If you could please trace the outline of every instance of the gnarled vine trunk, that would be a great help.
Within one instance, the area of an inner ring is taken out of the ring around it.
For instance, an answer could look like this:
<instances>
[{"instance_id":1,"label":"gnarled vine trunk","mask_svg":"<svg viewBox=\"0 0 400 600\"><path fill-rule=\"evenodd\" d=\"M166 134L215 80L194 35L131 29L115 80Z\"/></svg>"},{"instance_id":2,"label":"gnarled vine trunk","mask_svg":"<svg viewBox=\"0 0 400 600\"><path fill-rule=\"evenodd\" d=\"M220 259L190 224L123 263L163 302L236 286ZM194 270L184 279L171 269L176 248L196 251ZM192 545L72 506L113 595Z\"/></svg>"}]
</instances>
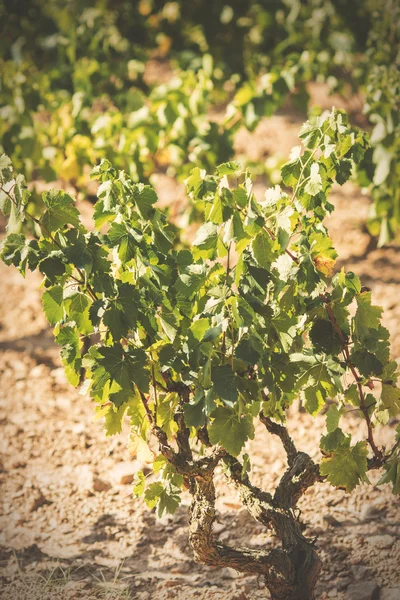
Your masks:
<instances>
[{"instance_id":1,"label":"gnarled vine trunk","mask_svg":"<svg viewBox=\"0 0 400 600\"><path fill-rule=\"evenodd\" d=\"M193 500L191 510L189 539L197 561L215 567L230 567L240 572L263 576L273 600L315 600L314 590L321 567L320 560L312 544L304 538L300 530L300 524L290 512L267 506L265 502L252 494L247 499L246 507L257 520L270 527L272 521L274 530L282 542L282 547L267 551L228 546L217 541L213 532L213 523L215 519L215 492L212 474L208 473L198 477L192 485Z\"/></svg>"},{"instance_id":2,"label":"gnarled vine trunk","mask_svg":"<svg viewBox=\"0 0 400 600\"><path fill-rule=\"evenodd\" d=\"M273 422L262 413L259 418L269 432L279 437L286 452L288 466L273 494L265 492L252 484L242 464L219 446L209 455L194 461L189 442L189 431L179 413L176 417L179 433L177 437L178 453L169 446L166 435L159 427L154 427L161 451L167 459L184 477L192 497L190 517L189 539L196 561L215 567L229 567L241 572L263 577L273 600L315 600L314 592L321 567L321 563L313 544L303 536L300 523L294 512L297 502L306 489L321 479L318 467L306 453L298 452L285 427ZM269 551L226 545L217 540L212 528L216 517L215 500L214 472L221 460L225 462L228 476L239 491L242 502L252 517L274 532L282 545ZM206 428L200 432L202 444L211 447Z\"/></svg>"},{"instance_id":3,"label":"gnarled vine trunk","mask_svg":"<svg viewBox=\"0 0 400 600\"><path fill-rule=\"evenodd\" d=\"M215 567L230 567L240 572L263 576L273 600L315 600L314 592L321 567L321 562L312 543L303 536L300 524L293 510L299 498L309 486L314 484L319 477L318 469L309 456L297 451L285 428L273 423L262 415L261 419L269 431L279 436L283 442L288 458L288 468L281 480L273 496L252 485L239 462L231 456L225 456L224 459L229 468L230 478L239 489L242 502L253 518L269 529L273 529L282 546L269 551L228 546L218 541L213 532L213 525L215 518L215 503L214 468L206 468L191 479L190 490L193 498L191 510L189 539L197 561Z\"/></svg>"}]
</instances>

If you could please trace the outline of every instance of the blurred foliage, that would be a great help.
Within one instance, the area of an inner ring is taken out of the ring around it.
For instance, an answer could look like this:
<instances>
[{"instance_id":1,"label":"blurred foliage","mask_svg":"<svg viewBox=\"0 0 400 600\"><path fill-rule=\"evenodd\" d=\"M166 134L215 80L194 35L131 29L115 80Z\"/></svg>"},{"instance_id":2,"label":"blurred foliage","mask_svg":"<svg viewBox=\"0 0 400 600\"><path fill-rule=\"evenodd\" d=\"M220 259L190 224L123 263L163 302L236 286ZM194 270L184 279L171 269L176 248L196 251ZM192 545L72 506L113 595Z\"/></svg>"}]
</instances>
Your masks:
<instances>
[{"instance_id":1,"label":"blurred foliage","mask_svg":"<svg viewBox=\"0 0 400 600\"><path fill-rule=\"evenodd\" d=\"M189 161L209 169L233 157L233 136L241 125L253 131L262 117L274 114L290 94L293 103L305 111L308 105L307 82L327 82L331 90L344 94L361 93L368 95L364 111L373 127L372 149L359 169L359 182L370 189L375 200L370 216L370 229L384 244L393 236L400 220L399 197L397 192L399 137L396 133L399 95L399 8L395 0L330 0L271 0L267 2L243 0L216 0L209 4L201 0L167 2L159 0L63 0L0 0L3 27L0 39L0 149L10 155L16 167L30 179L41 178L49 181L59 178L83 190L88 183L90 165L106 157L118 168L124 168L135 181L148 180L153 173L162 170L180 178L186 177ZM228 102L225 118L209 116L219 114Z\"/></svg>"}]
</instances>

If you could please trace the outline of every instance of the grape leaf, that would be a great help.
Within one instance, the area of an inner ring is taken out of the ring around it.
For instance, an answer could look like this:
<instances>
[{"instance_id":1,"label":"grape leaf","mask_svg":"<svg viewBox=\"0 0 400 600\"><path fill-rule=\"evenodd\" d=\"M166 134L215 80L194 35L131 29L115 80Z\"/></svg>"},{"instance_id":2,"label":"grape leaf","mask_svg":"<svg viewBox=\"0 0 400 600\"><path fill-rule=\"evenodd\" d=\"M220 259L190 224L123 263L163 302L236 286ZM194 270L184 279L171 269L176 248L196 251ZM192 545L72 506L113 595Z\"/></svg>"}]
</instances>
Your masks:
<instances>
[{"instance_id":1,"label":"grape leaf","mask_svg":"<svg viewBox=\"0 0 400 600\"><path fill-rule=\"evenodd\" d=\"M326 417L326 426L328 433L331 433L337 429L341 416L341 411L339 411L336 405L337 404L331 404L329 408Z\"/></svg>"},{"instance_id":2,"label":"grape leaf","mask_svg":"<svg viewBox=\"0 0 400 600\"><path fill-rule=\"evenodd\" d=\"M368 337L370 329L377 329L380 325L380 321L382 313L382 309L380 307L372 305L371 300L371 292L367 291L361 293L356 296L357 310L354 319L354 325L355 333L358 339L363 340Z\"/></svg>"},{"instance_id":3,"label":"grape leaf","mask_svg":"<svg viewBox=\"0 0 400 600\"><path fill-rule=\"evenodd\" d=\"M123 263L127 262L135 256L137 241L128 228L124 224L113 222L108 233L108 238L109 238L111 247L118 247L118 255Z\"/></svg>"},{"instance_id":4,"label":"grape leaf","mask_svg":"<svg viewBox=\"0 0 400 600\"><path fill-rule=\"evenodd\" d=\"M253 419L250 415L239 416L236 411L228 407L223 407L219 406L213 413L213 419L208 428L209 437L212 444L221 444L228 452L234 456L238 456L246 441L254 438L254 432Z\"/></svg>"},{"instance_id":5,"label":"grape leaf","mask_svg":"<svg viewBox=\"0 0 400 600\"><path fill-rule=\"evenodd\" d=\"M218 227L213 223L206 223L199 228L196 235L193 245L197 247L202 250L207 250L215 248L217 243L218 237Z\"/></svg>"},{"instance_id":6,"label":"grape leaf","mask_svg":"<svg viewBox=\"0 0 400 600\"><path fill-rule=\"evenodd\" d=\"M62 286L53 286L44 292L42 299L42 303L43 309L48 320L51 325L55 325L64 318L63 290Z\"/></svg>"},{"instance_id":7,"label":"grape leaf","mask_svg":"<svg viewBox=\"0 0 400 600\"><path fill-rule=\"evenodd\" d=\"M64 227L69 224L75 227L79 227L79 212L75 206L75 202L71 196L65 192L53 190L43 193L43 199L46 209L40 220L41 224L50 234Z\"/></svg>"},{"instance_id":8,"label":"grape leaf","mask_svg":"<svg viewBox=\"0 0 400 600\"><path fill-rule=\"evenodd\" d=\"M334 451L330 457L323 459L320 468L321 475L326 476L328 480L333 486L345 489L349 493L360 483L367 480L366 474L367 470L367 463L368 449L365 441L357 442L352 448L350 445L350 438L346 438L346 442L341 445Z\"/></svg>"},{"instance_id":9,"label":"grape leaf","mask_svg":"<svg viewBox=\"0 0 400 600\"><path fill-rule=\"evenodd\" d=\"M134 185L132 191L133 198L140 214L145 218L148 218L153 206L158 200L157 195L154 189L151 186L140 183Z\"/></svg>"},{"instance_id":10,"label":"grape leaf","mask_svg":"<svg viewBox=\"0 0 400 600\"><path fill-rule=\"evenodd\" d=\"M368 377L373 374L380 376L383 371L383 364L374 354L363 348L352 352L350 356L351 360L358 369L363 376Z\"/></svg>"},{"instance_id":11,"label":"grape leaf","mask_svg":"<svg viewBox=\"0 0 400 600\"><path fill-rule=\"evenodd\" d=\"M264 268L268 268L275 259L276 257L272 249L273 243L269 236L265 231L261 231L254 239L251 244L252 250L255 258L259 266Z\"/></svg>"},{"instance_id":12,"label":"grape leaf","mask_svg":"<svg viewBox=\"0 0 400 600\"><path fill-rule=\"evenodd\" d=\"M331 321L324 319L316 319L312 326L309 334L311 342L317 351L323 352L329 354L337 354L341 348L340 342Z\"/></svg>"},{"instance_id":13,"label":"grape leaf","mask_svg":"<svg viewBox=\"0 0 400 600\"><path fill-rule=\"evenodd\" d=\"M63 326L56 336L56 341L62 348L61 353L61 357L66 375L69 382L76 387L80 381L80 371L82 366L81 351L80 351L82 344L79 337L79 334L76 328L69 326Z\"/></svg>"},{"instance_id":14,"label":"grape leaf","mask_svg":"<svg viewBox=\"0 0 400 600\"><path fill-rule=\"evenodd\" d=\"M87 295L83 293L77 292L66 298L65 303L66 310L68 317L76 323L77 327L82 334L90 334L93 330L93 326L90 317L89 311L91 302Z\"/></svg>"},{"instance_id":15,"label":"grape leaf","mask_svg":"<svg viewBox=\"0 0 400 600\"><path fill-rule=\"evenodd\" d=\"M391 483L393 488L393 493L400 496L400 461L399 457L396 457L384 466L385 472L381 478L376 485L382 485L387 483Z\"/></svg>"},{"instance_id":16,"label":"grape leaf","mask_svg":"<svg viewBox=\"0 0 400 600\"><path fill-rule=\"evenodd\" d=\"M314 162L311 166L309 180L306 185L304 191L309 195L313 196L319 193L322 189L322 181L321 176L319 173L319 164Z\"/></svg>"},{"instance_id":17,"label":"grape leaf","mask_svg":"<svg viewBox=\"0 0 400 600\"><path fill-rule=\"evenodd\" d=\"M212 370L212 376L213 388L217 396L226 403L232 405L238 400L238 392L236 378L234 373L230 365L221 365L223 366L218 366Z\"/></svg>"}]
</instances>

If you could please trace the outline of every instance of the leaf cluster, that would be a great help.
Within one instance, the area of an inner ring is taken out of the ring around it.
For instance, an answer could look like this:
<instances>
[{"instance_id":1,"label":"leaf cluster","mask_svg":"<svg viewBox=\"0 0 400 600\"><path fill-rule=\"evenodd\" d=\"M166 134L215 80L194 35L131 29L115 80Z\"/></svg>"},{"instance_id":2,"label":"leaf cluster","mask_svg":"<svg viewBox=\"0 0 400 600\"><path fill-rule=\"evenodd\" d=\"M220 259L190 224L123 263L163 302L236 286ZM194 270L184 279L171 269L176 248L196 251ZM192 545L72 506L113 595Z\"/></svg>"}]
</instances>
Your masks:
<instances>
[{"instance_id":1,"label":"leaf cluster","mask_svg":"<svg viewBox=\"0 0 400 600\"><path fill-rule=\"evenodd\" d=\"M168 444L187 444L199 449L204 442L238 456L255 434L254 422L259 413L283 423L292 400L300 395L308 412L314 416L328 405L326 436L320 441L324 457L320 472L335 485L351 490L366 477L371 464L398 464L396 448L388 455L374 444L373 428L399 413L400 403L396 364L390 360L388 333L380 324L381 312L354 273L333 273L337 255L322 221L334 209L327 198L334 182L342 184L350 177L353 165L362 159L368 145L364 134L350 127L344 112L337 109L308 121L300 130L301 145L293 150L289 161L282 169L282 185L268 189L262 202L253 195L251 175L235 162L220 163L213 175L195 166L186 181L187 191L194 203L203 203L204 220L191 247L157 207L157 195L151 186L135 182L123 171L118 171L105 159L91 173L100 183L92 228L84 228L73 199L62 190L43 193L44 211L39 219L29 213L29 195L22 177L14 176L9 158L3 154L0 165L1 211L9 218L8 233L1 246L1 259L25 273L28 268L43 274L43 309L54 331L69 381L78 386L82 367L86 372L83 392L88 392L95 402L97 415L104 418L108 436L120 432L126 417L135 451L154 468L159 480L147 487L144 476L137 482L136 493L144 493L149 506L157 505L159 514L176 507L183 480L173 465L158 456L151 439L156 431ZM338 424L350 404L365 421L369 437L354 445ZM82 341L93 335L97 340L82 357ZM378 398L369 392L378 382L382 392ZM26 235L28 221L33 222L34 237ZM398 471L389 469L385 481Z\"/></svg>"}]
</instances>

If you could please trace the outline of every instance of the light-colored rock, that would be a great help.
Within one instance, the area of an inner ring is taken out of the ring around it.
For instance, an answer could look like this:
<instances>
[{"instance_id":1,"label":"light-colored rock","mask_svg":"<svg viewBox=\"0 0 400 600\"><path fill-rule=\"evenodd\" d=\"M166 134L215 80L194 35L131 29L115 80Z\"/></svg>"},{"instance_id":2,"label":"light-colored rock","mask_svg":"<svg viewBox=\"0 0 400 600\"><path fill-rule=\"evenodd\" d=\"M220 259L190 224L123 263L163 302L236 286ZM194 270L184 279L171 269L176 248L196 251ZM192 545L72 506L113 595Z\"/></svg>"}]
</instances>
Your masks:
<instances>
[{"instance_id":1,"label":"light-colored rock","mask_svg":"<svg viewBox=\"0 0 400 600\"><path fill-rule=\"evenodd\" d=\"M382 514L384 511L384 509L378 505L374 504L366 504L363 508L360 515L362 520L366 521L375 520L379 518Z\"/></svg>"},{"instance_id":2,"label":"light-colored rock","mask_svg":"<svg viewBox=\"0 0 400 600\"><path fill-rule=\"evenodd\" d=\"M93 482L94 476L92 467L88 464L79 464L75 469L75 481L77 488L81 491L91 491L93 488Z\"/></svg>"},{"instance_id":3,"label":"light-colored rock","mask_svg":"<svg viewBox=\"0 0 400 600\"><path fill-rule=\"evenodd\" d=\"M347 593L347 600L378 600L379 596L379 589L376 583L368 581L367 582L363 582L357 583L349 586Z\"/></svg>"},{"instance_id":4,"label":"light-colored rock","mask_svg":"<svg viewBox=\"0 0 400 600\"><path fill-rule=\"evenodd\" d=\"M371 536L367 538L369 544L380 549L390 548L394 543L395 539L395 538L388 534L384 534L382 535L377 535Z\"/></svg>"},{"instance_id":5,"label":"light-colored rock","mask_svg":"<svg viewBox=\"0 0 400 600\"><path fill-rule=\"evenodd\" d=\"M383 588L381 591L380 596L380 600L399 600L400 598L400 586L396 586L398 587L387 588Z\"/></svg>"},{"instance_id":6,"label":"light-colored rock","mask_svg":"<svg viewBox=\"0 0 400 600\"><path fill-rule=\"evenodd\" d=\"M216 521L213 525L213 530L216 535L220 534L221 533L226 530L226 525L222 523Z\"/></svg>"},{"instance_id":7,"label":"light-colored rock","mask_svg":"<svg viewBox=\"0 0 400 600\"><path fill-rule=\"evenodd\" d=\"M63 367L58 367L60 368L53 369L50 374L51 376L54 380L56 384L61 385L66 385L68 382L66 377L65 372Z\"/></svg>"},{"instance_id":8,"label":"light-colored rock","mask_svg":"<svg viewBox=\"0 0 400 600\"><path fill-rule=\"evenodd\" d=\"M91 465L87 464L80 464L76 469L76 484L79 491L84 492L88 497L94 493L104 492L110 490L112 486L110 482L103 479L99 477L95 474Z\"/></svg>"},{"instance_id":9,"label":"light-colored rock","mask_svg":"<svg viewBox=\"0 0 400 600\"><path fill-rule=\"evenodd\" d=\"M238 578L238 572L235 570L229 567L228 567L223 571L222 576L223 579L234 579Z\"/></svg>"},{"instance_id":10,"label":"light-colored rock","mask_svg":"<svg viewBox=\"0 0 400 600\"><path fill-rule=\"evenodd\" d=\"M368 567L363 565L352 565L351 570L353 575L356 580L364 580L370 578L372 574L372 570Z\"/></svg>"},{"instance_id":11,"label":"light-colored rock","mask_svg":"<svg viewBox=\"0 0 400 600\"><path fill-rule=\"evenodd\" d=\"M41 378L46 376L47 374L47 370L44 364L40 364L33 367L30 371L30 378Z\"/></svg>"},{"instance_id":12,"label":"light-colored rock","mask_svg":"<svg viewBox=\"0 0 400 600\"><path fill-rule=\"evenodd\" d=\"M139 461L128 461L126 462L121 462L114 465L110 473L110 477L113 482L119 485L128 485L133 483L136 473L143 467Z\"/></svg>"},{"instance_id":13,"label":"light-colored rock","mask_svg":"<svg viewBox=\"0 0 400 600\"><path fill-rule=\"evenodd\" d=\"M346 589L352 582L352 581L349 576L344 578L336 580L336 586L338 590L342 591Z\"/></svg>"}]
</instances>

